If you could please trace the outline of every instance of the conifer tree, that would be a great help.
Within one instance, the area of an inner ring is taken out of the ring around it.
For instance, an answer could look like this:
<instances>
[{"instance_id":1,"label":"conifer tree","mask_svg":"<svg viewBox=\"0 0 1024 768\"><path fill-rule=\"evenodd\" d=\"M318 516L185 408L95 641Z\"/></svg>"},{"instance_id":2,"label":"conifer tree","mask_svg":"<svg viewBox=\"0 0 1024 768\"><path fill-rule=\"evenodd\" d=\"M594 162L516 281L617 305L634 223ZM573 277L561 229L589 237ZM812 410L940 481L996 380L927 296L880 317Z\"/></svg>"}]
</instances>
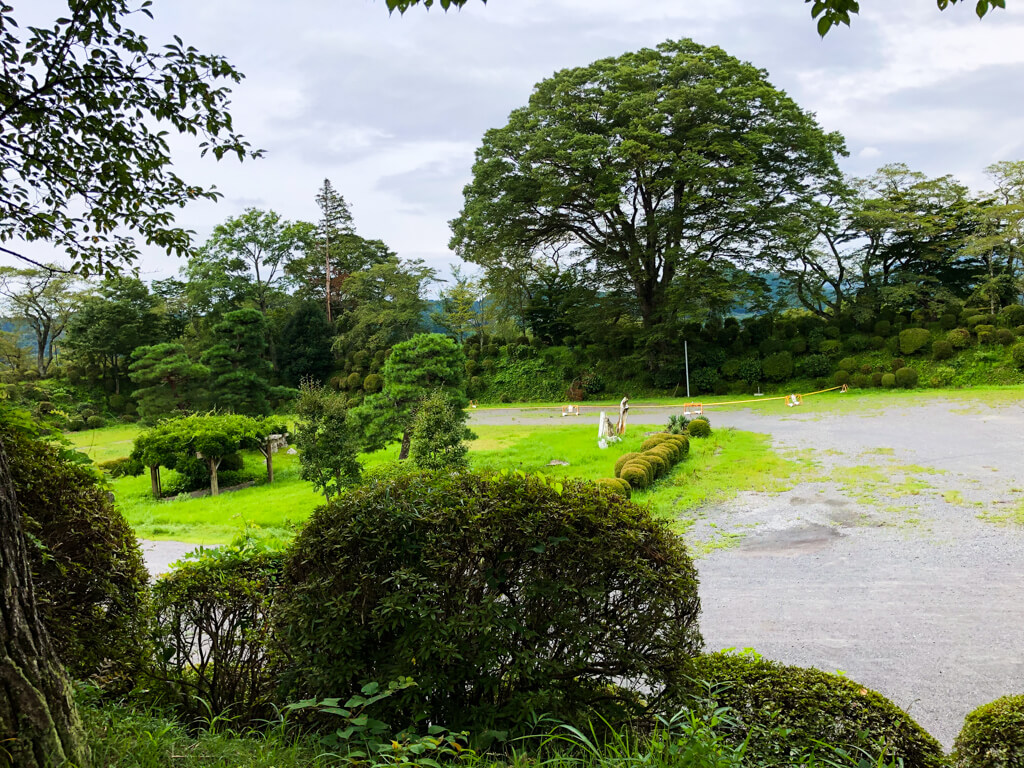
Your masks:
<instances>
[{"instance_id":1,"label":"conifer tree","mask_svg":"<svg viewBox=\"0 0 1024 768\"><path fill-rule=\"evenodd\" d=\"M216 343L203 353L201 360L210 369L210 392L211 404L217 409L245 415L266 415L270 410L267 397L270 391L268 380L271 366L263 356L266 349L266 324L260 312L255 309L243 309L225 314L223 320L212 328Z\"/></svg>"}]
</instances>

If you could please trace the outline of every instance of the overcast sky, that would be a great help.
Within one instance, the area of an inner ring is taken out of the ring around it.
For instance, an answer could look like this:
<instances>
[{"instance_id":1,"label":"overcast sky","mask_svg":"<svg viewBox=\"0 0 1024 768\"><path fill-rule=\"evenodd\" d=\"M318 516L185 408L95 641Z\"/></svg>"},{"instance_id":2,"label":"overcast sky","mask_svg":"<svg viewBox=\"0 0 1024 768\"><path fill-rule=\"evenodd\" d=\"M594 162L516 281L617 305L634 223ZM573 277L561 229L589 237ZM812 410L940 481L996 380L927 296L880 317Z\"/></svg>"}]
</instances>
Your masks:
<instances>
[{"instance_id":1,"label":"overcast sky","mask_svg":"<svg viewBox=\"0 0 1024 768\"><path fill-rule=\"evenodd\" d=\"M178 222L204 239L215 224L251 206L274 209L291 219L316 220L315 192L328 177L351 205L359 234L384 240L404 258L421 258L445 272L455 258L448 250L448 221L458 214L475 151L485 129L503 125L510 111L526 102L534 84L556 71L683 36L715 46L767 70L771 81L816 115L825 129L841 131L852 155L842 163L847 172L865 175L884 163L901 162L933 175L952 173L976 188L985 185L984 166L999 160L1024 159L1024 3L978 21L971 1L939 14L934 0L866 0L852 28L838 28L821 41L803 0L495 0L446 14L437 9L390 16L383 0L155 0L155 21L135 25L160 44L175 34L204 51L225 55L247 78L234 89L232 110L237 128L266 153L265 159L249 162L201 160L186 141L175 145L177 170L186 180L216 185L225 197L218 203L199 202L181 212ZM146 279L175 275L181 262L158 253L147 255L140 268ZM63 5L55 0L19 0L16 11L36 21ZM51 259L45 248L33 247L32 255Z\"/></svg>"}]
</instances>

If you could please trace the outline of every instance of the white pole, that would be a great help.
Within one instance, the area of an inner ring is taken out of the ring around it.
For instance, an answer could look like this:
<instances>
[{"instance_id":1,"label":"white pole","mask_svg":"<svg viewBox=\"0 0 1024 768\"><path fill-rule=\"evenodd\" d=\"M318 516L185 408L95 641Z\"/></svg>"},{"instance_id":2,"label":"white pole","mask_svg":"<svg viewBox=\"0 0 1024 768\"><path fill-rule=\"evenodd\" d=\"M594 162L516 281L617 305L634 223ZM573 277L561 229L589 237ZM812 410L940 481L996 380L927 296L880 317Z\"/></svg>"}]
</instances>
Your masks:
<instances>
[{"instance_id":1,"label":"white pole","mask_svg":"<svg viewBox=\"0 0 1024 768\"><path fill-rule=\"evenodd\" d=\"M685 363L686 381L687 399L690 399L691 395L690 390L689 369L688 360L688 341L684 339L684 355Z\"/></svg>"}]
</instances>

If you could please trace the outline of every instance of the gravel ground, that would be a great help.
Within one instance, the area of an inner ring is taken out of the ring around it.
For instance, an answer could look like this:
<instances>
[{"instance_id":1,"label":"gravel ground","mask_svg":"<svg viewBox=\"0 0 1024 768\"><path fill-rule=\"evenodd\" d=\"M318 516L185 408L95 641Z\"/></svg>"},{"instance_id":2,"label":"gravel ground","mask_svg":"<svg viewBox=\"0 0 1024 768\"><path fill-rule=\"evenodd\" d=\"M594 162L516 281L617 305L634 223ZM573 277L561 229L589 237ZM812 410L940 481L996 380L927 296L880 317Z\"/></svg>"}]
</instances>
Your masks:
<instances>
[{"instance_id":1,"label":"gravel ground","mask_svg":"<svg viewBox=\"0 0 1024 768\"><path fill-rule=\"evenodd\" d=\"M705 509L688 535L696 542L727 542L700 559L703 631L708 649L753 647L772 660L844 673L892 698L949 748L968 711L1002 695L1024 693L1024 528L981 520L979 514L1005 514L1024 497L1024 397L1021 402L991 406L933 399L896 409L840 414L743 410L712 413L713 425L770 434L778 451L811 449L818 464L814 479L779 495L748 493ZM557 409L503 409L474 412L473 424L565 424ZM194 546L175 542L143 542L148 568L157 574ZM664 424L669 409L635 408L630 410L630 424ZM911 491L899 486L909 479L920 484ZM596 411L578 418L596 424Z\"/></svg>"}]
</instances>

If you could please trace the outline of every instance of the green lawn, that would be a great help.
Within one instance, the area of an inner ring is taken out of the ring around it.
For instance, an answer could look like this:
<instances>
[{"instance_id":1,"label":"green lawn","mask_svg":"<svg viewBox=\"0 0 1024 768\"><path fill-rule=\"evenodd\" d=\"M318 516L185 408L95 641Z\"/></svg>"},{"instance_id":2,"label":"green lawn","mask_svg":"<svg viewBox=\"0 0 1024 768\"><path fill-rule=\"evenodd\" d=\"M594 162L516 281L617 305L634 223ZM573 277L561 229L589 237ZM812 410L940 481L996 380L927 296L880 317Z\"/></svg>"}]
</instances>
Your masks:
<instances>
[{"instance_id":1,"label":"green lawn","mask_svg":"<svg viewBox=\"0 0 1024 768\"><path fill-rule=\"evenodd\" d=\"M324 501L299 475L298 457L281 452L275 456L275 482L209 497L154 500L150 494L148 475L112 480L110 485L126 517L141 538L175 540L204 545L225 544L247 529L256 536L271 543L289 540L299 525ZM692 510L710 501L726 498L742 490L785 490L802 477L807 463L797 458L782 457L773 452L766 435L721 429L705 440L693 440L690 457L650 490L633 495L636 502L648 505L659 516L679 520L684 527L691 519ZM638 450L649 427L634 427L626 439L603 450L597 446L594 425L577 423L552 426L477 426L478 439L471 444L470 460L473 468L489 472L505 469L587 479L610 477L616 458L624 452ZM102 461L129 454L138 427L119 426L69 435L73 443L95 460ZM397 459L397 445L362 458L367 468ZM246 467L256 473L262 472L262 456L246 455ZM569 461L568 466L550 465L551 460ZM174 472L164 471L165 483L173 479Z\"/></svg>"}]
</instances>

